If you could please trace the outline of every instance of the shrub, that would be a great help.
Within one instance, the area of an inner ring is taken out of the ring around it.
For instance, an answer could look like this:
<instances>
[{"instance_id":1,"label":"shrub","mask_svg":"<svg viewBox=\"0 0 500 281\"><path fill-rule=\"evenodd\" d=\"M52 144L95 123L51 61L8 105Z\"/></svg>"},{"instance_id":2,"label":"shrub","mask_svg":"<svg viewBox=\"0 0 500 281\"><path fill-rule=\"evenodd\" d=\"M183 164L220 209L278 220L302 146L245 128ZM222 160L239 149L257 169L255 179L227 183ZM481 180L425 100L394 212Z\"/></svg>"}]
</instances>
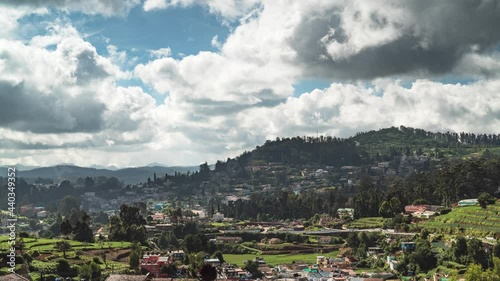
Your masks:
<instances>
[{"instance_id":1,"label":"shrub","mask_svg":"<svg viewBox=\"0 0 500 281\"><path fill-rule=\"evenodd\" d=\"M71 267L68 261L64 259L59 259L58 261L57 259L56 270L57 274L66 276L67 274L71 272Z\"/></svg>"}]
</instances>

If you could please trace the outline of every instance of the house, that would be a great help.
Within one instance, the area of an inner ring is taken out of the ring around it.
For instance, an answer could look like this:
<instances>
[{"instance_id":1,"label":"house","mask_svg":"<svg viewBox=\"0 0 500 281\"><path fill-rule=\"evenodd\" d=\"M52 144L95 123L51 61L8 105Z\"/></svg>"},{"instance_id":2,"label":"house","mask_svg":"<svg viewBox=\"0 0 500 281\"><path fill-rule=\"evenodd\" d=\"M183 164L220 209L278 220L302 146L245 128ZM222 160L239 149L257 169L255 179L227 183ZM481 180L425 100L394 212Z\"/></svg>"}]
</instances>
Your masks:
<instances>
[{"instance_id":1,"label":"house","mask_svg":"<svg viewBox=\"0 0 500 281\"><path fill-rule=\"evenodd\" d=\"M387 264L388 264L390 269L392 270L396 270L396 268L399 263L395 258L394 256L387 256Z\"/></svg>"},{"instance_id":2,"label":"house","mask_svg":"<svg viewBox=\"0 0 500 281\"><path fill-rule=\"evenodd\" d=\"M161 268L162 266L170 264L170 260L169 257L162 257L159 255L144 255L140 265L141 269L148 272L153 276L157 278L160 277L168 277L168 273L163 273L161 272Z\"/></svg>"},{"instance_id":3,"label":"house","mask_svg":"<svg viewBox=\"0 0 500 281\"><path fill-rule=\"evenodd\" d=\"M162 231L168 231L173 230L174 226L173 224L157 224L155 225L157 230Z\"/></svg>"},{"instance_id":4,"label":"house","mask_svg":"<svg viewBox=\"0 0 500 281\"><path fill-rule=\"evenodd\" d=\"M304 225L294 225L293 228L294 231L301 231L305 230L305 229Z\"/></svg>"},{"instance_id":5,"label":"house","mask_svg":"<svg viewBox=\"0 0 500 281\"><path fill-rule=\"evenodd\" d=\"M332 237L326 236L322 236L317 239L319 244L330 244L332 241Z\"/></svg>"},{"instance_id":6,"label":"house","mask_svg":"<svg viewBox=\"0 0 500 281\"><path fill-rule=\"evenodd\" d=\"M478 199L465 199L458 202L458 207L469 206L477 205L478 203Z\"/></svg>"},{"instance_id":7,"label":"house","mask_svg":"<svg viewBox=\"0 0 500 281\"><path fill-rule=\"evenodd\" d=\"M404 253L405 252L410 251L414 251L416 248L416 244L413 242L401 242L401 247Z\"/></svg>"},{"instance_id":8,"label":"house","mask_svg":"<svg viewBox=\"0 0 500 281\"><path fill-rule=\"evenodd\" d=\"M206 218L206 214L207 215L205 211L203 210L192 210L193 213L198 216L199 219L203 219Z\"/></svg>"},{"instance_id":9,"label":"house","mask_svg":"<svg viewBox=\"0 0 500 281\"><path fill-rule=\"evenodd\" d=\"M408 214L421 213L427 210L427 205L408 205L406 206L405 207L405 213Z\"/></svg>"},{"instance_id":10,"label":"house","mask_svg":"<svg viewBox=\"0 0 500 281\"><path fill-rule=\"evenodd\" d=\"M317 264L321 264L323 265L328 262L328 259L324 256L317 256L316 264L317 262Z\"/></svg>"},{"instance_id":11,"label":"house","mask_svg":"<svg viewBox=\"0 0 500 281\"><path fill-rule=\"evenodd\" d=\"M353 219L354 217L354 209L350 208L340 208L337 210L337 214L338 214L340 218L349 218Z\"/></svg>"},{"instance_id":12,"label":"house","mask_svg":"<svg viewBox=\"0 0 500 281\"><path fill-rule=\"evenodd\" d=\"M153 220L158 221L163 220L165 219L165 215L162 213L155 213L152 217Z\"/></svg>"},{"instance_id":13,"label":"house","mask_svg":"<svg viewBox=\"0 0 500 281\"><path fill-rule=\"evenodd\" d=\"M427 211L434 212L438 211L439 209L443 207L444 206L434 205L409 205L405 206L405 212L406 214L423 213Z\"/></svg>"},{"instance_id":14,"label":"house","mask_svg":"<svg viewBox=\"0 0 500 281\"><path fill-rule=\"evenodd\" d=\"M173 261L182 261L184 258L184 251L182 250L179 250L175 251L169 252L169 254L171 257Z\"/></svg>"},{"instance_id":15,"label":"house","mask_svg":"<svg viewBox=\"0 0 500 281\"><path fill-rule=\"evenodd\" d=\"M204 262L206 264L208 264L214 267L216 267L220 265L221 263L219 259L217 258L212 258L210 259L205 259Z\"/></svg>"},{"instance_id":16,"label":"house","mask_svg":"<svg viewBox=\"0 0 500 281\"><path fill-rule=\"evenodd\" d=\"M111 274L104 280L107 281L146 281L147 279L147 275L133 275L115 274Z\"/></svg>"},{"instance_id":17,"label":"house","mask_svg":"<svg viewBox=\"0 0 500 281\"><path fill-rule=\"evenodd\" d=\"M422 212L417 212L413 213L413 216L418 218L422 218L429 219L437 214L435 213L437 212L431 211L424 211Z\"/></svg>"},{"instance_id":18,"label":"house","mask_svg":"<svg viewBox=\"0 0 500 281\"><path fill-rule=\"evenodd\" d=\"M212 217L213 221L218 222L220 222L224 220L224 215L221 213L218 212L212 215L214 216Z\"/></svg>"},{"instance_id":19,"label":"house","mask_svg":"<svg viewBox=\"0 0 500 281\"><path fill-rule=\"evenodd\" d=\"M368 247L367 254L368 256L372 255L376 255L383 254L384 252L384 250L382 248L378 247Z\"/></svg>"},{"instance_id":20,"label":"house","mask_svg":"<svg viewBox=\"0 0 500 281\"><path fill-rule=\"evenodd\" d=\"M20 214L21 216L32 217L36 214L34 209L33 205L24 205L20 207Z\"/></svg>"},{"instance_id":21,"label":"house","mask_svg":"<svg viewBox=\"0 0 500 281\"><path fill-rule=\"evenodd\" d=\"M242 238L240 237L222 236L217 236L216 238L216 242L219 243L229 243L236 244L242 242Z\"/></svg>"},{"instance_id":22,"label":"house","mask_svg":"<svg viewBox=\"0 0 500 281\"><path fill-rule=\"evenodd\" d=\"M37 218L46 218L47 216L47 211L40 211L36 213Z\"/></svg>"}]
</instances>

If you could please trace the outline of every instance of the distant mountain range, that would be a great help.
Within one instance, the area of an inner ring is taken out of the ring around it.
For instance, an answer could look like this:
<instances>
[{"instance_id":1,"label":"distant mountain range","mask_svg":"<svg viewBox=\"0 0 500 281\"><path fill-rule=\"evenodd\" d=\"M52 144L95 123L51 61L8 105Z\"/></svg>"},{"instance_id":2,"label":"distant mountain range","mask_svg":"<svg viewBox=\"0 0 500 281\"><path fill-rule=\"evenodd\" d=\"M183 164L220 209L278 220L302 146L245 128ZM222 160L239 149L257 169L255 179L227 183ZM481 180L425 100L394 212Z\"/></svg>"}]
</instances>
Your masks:
<instances>
[{"instance_id":1,"label":"distant mountain range","mask_svg":"<svg viewBox=\"0 0 500 281\"><path fill-rule=\"evenodd\" d=\"M153 179L155 173L159 177L164 177L166 173L170 174L174 174L175 172L186 173L189 171L194 172L200 169L196 166L186 167L174 166L170 167L164 166L157 166L154 164L142 167L133 167L120 169L115 166L101 167L103 166L94 165L91 167L81 167L70 164L59 165L48 167L36 167L24 166L19 164L15 165L17 170L16 176L24 178L27 182L32 182L37 178L47 178L55 180L57 182L67 179L76 179L82 177L97 177L101 176L108 177L115 177L127 184L134 184L147 181L148 178ZM1 176L5 177L7 173L7 166L3 166L0 175Z\"/></svg>"}]
</instances>

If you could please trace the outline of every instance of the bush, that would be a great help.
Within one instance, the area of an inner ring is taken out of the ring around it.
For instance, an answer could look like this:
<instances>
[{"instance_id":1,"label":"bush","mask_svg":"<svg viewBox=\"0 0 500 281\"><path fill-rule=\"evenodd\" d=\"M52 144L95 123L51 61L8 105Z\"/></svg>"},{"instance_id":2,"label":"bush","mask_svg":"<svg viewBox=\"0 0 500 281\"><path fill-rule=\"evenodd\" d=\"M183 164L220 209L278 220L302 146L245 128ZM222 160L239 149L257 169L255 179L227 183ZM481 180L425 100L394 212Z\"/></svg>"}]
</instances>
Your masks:
<instances>
[{"instance_id":1,"label":"bush","mask_svg":"<svg viewBox=\"0 0 500 281\"><path fill-rule=\"evenodd\" d=\"M25 253L24 252L23 257L28 263L32 263L31 262L33 259L31 255L27 253Z\"/></svg>"},{"instance_id":2,"label":"bush","mask_svg":"<svg viewBox=\"0 0 500 281\"><path fill-rule=\"evenodd\" d=\"M442 209L439 213L442 215L447 214L451 212L451 209L449 208L444 208L446 209Z\"/></svg>"},{"instance_id":3,"label":"bush","mask_svg":"<svg viewBox=\"0 0 500 281\"><path fill-rule=\"evenodd\" d=\"M95 262L97 264L102 264L101 260L97 257L93 257L93 262Z\"/></svg>"},{"instance_id":4,"label":"bush","mask_svg":"<svg viewBox=\"0 0 500 281\"><path fill-rule=\"evenodd\" d=\"M40 254L37 250L34 250L31 255L31 256L35 258L41 255Z\"/></svg>"},{"instance_id":5,"label":"bush","mask_svg":"<svg viewBox=\"0 0 500 281\"><path fill-rule=\"evenodd\" d=\"M71 267L68 261L64 259L59 259L58 261L57 259L56 270L57 274L64 276L68 275L72 270L71 271Z\"/></svg>"}]
</instances>

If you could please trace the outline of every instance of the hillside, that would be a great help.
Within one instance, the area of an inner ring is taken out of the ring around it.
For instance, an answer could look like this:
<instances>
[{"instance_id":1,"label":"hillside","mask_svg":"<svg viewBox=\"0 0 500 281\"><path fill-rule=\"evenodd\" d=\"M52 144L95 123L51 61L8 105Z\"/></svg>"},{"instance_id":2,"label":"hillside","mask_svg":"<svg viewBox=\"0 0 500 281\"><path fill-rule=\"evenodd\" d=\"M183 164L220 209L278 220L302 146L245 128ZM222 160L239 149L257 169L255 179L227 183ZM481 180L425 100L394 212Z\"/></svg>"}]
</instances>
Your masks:
<instances>
[{"instance_id":1,"label":"hillside","mask_svg":"<svg viewBox=\"0 0 500 281\"><path fill-rule=\"evenodd\" d=\"M493 154L500 154L500 136L483 134L440 132L433 132L401 126L382 129L375 131L361 132L352 137L346 139L327 136L310 137L308 136L288 138L278 138L273 141L267 141L263 146L258 146L252 151L250 160L254 162L278 162L286 164L318 164L330 166L355 165L372 163L376 155L381 158L374 160L387 161L399 155L425 154L432 157L441 158L459 158L480 156L487 150Z\"/></svg>"},{"instance_id":2,"label":"hillside","mask_svg":"<svg viewBox=\"0 0 500 281\"><path fill-rule=\"evenodd\" d=\"M386 128L376 131L372 131L359 133L348 139L358 142L362 145L405 146L439 147L446 147L449 145L456 145L461 143L452 134L434 133L419 129L403 127L398 128L394 127Z\"/></svg>"},{"instance_id":3,"label":"hillside","mask_svg":"<svg viewBox=\"0 0 500 281\"><path fill-rule=\"evenodd\" d=\"M473 235L478 235L483 237L488 235L492 235L500 233L500 200L494 205L489 205L484 209L479 206L471 206L455 208L454 210L447 214L438 216L426 222L423 222L419 225L432 231L431 232L447 234L461 234L465 233Z\"/></svg>"},{"instance_id":4,"label":"hillside","mask_svg":"<svg viewBox=\"0 0 500 281\"><path fill-rule=\"evenodd\" d=\"M24 178L28 182L32 182L37 178L44 178L53 179L59 181L62 179L76 179L82 177L97 177L101 176L106 177L115 177L127 184L136 184L141 182L145 182L147 178L152 178L155 173L159 176L163 176L167 173L172 175L176 172L184 173L191 172L198 170L198 167L172 167L152 166L118 169L119 170L100 169L66 165L58 165L58 166L38 168L30 170L17 172L17 176ZM0 175L6 177L6 169L3 169Z\"/></svg>"}]
</instances>

